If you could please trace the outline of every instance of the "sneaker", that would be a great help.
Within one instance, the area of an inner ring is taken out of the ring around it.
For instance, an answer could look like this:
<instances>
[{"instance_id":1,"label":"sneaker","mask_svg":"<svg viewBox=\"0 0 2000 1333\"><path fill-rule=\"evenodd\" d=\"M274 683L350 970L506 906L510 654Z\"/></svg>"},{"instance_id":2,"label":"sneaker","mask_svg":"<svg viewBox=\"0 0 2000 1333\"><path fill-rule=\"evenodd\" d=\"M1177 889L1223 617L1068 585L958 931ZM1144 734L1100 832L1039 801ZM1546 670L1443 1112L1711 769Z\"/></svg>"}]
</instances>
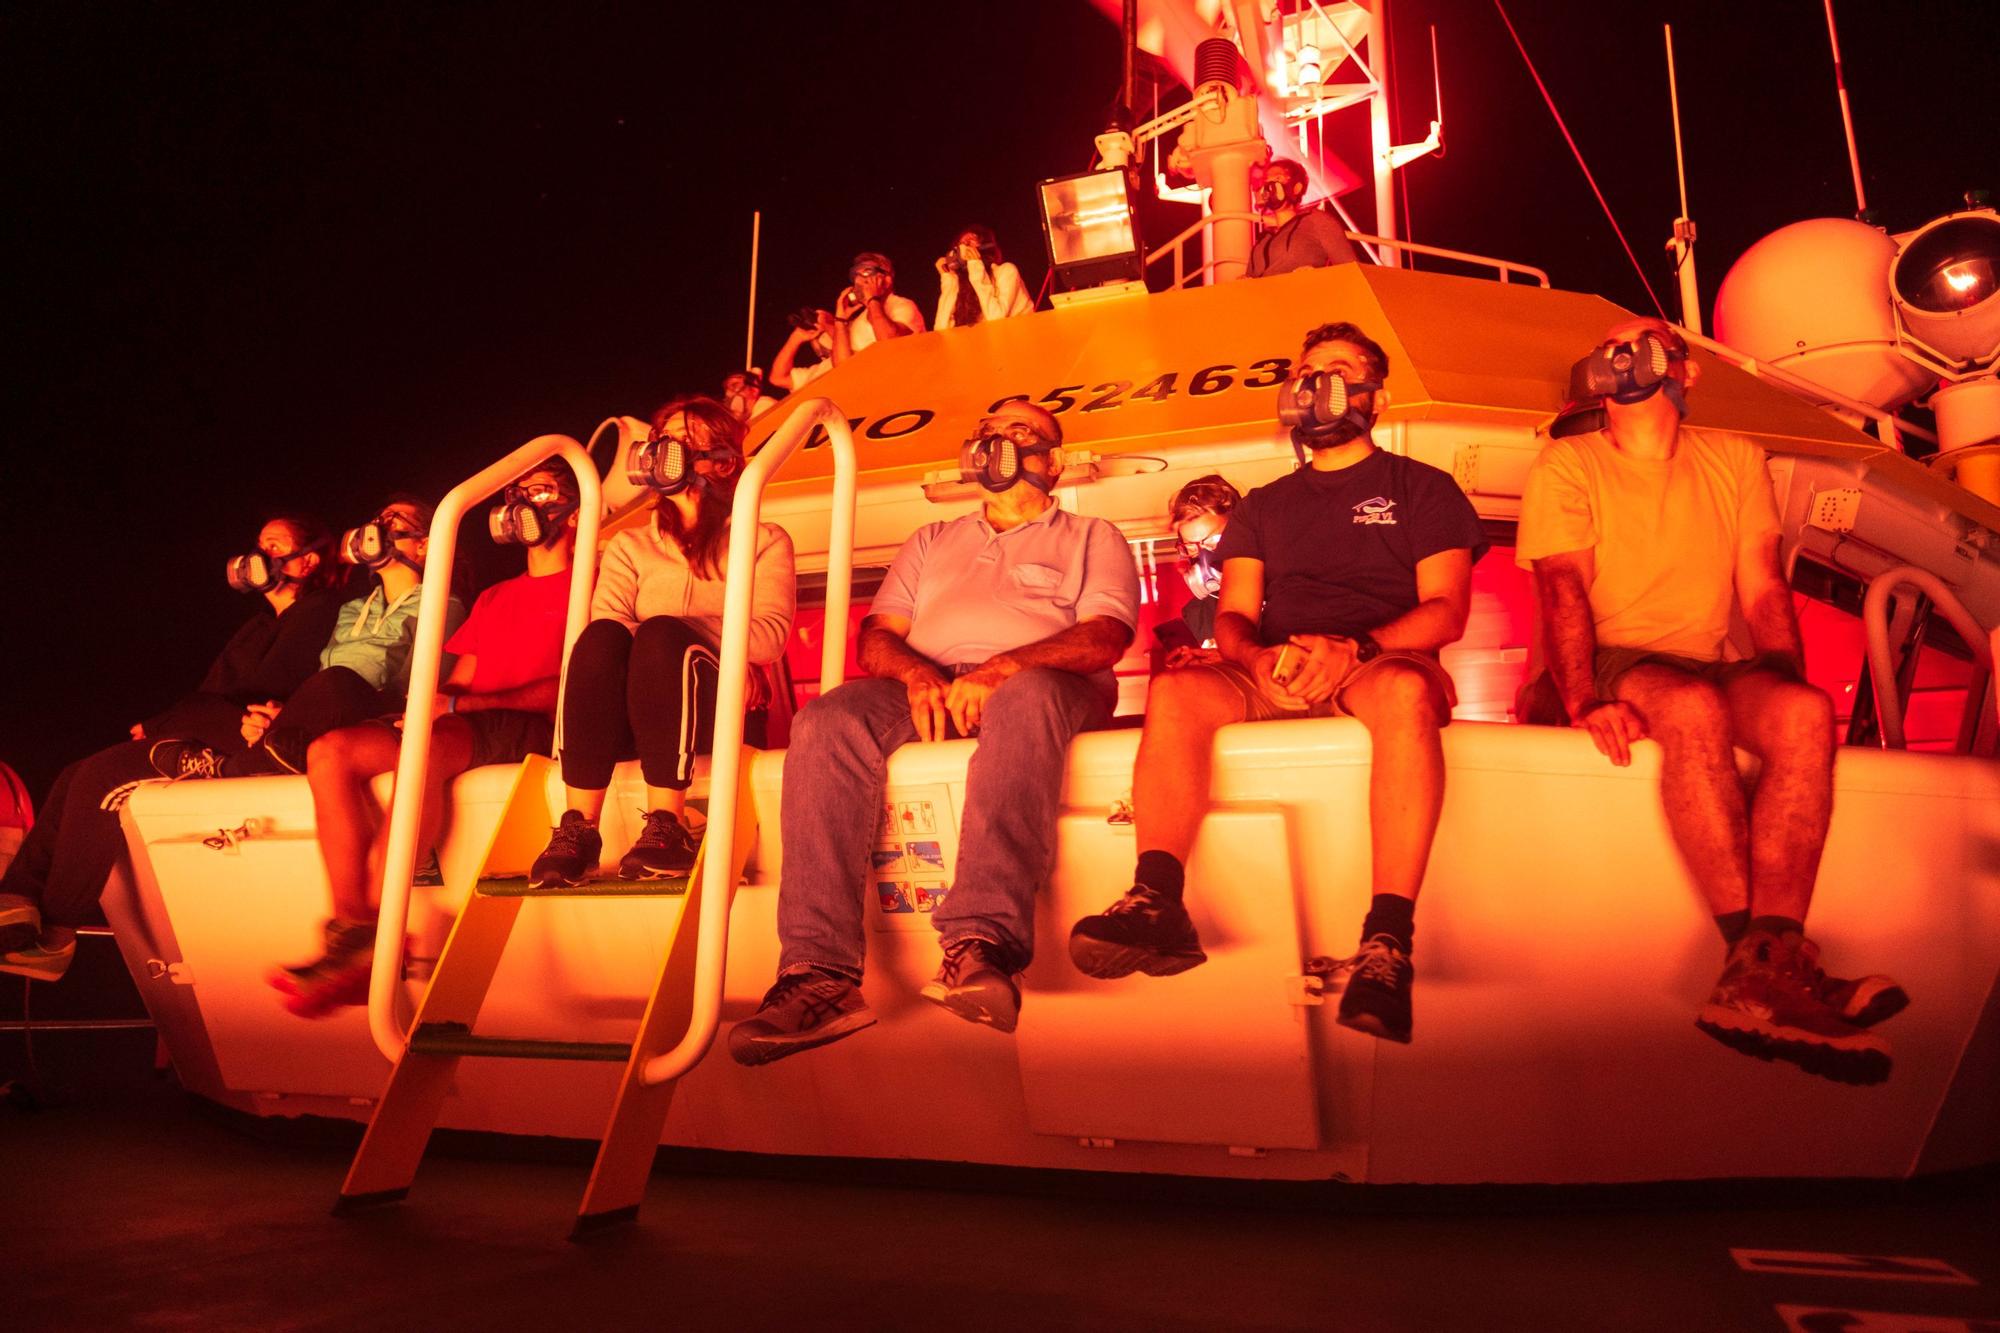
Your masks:
<instances>
[{"instance_id":1,"label":"sneaker","mask_svg":"<svg viewBox=\"0 0 2000 1333\"><path fill-rule=\"evenodd\" d=\"M197 741L168 739L155 742L148 751L149 762L156 773L168 779L209 779L221 777L224 756Z\"/></svg>"},{"instance_id":2,"label":"sneaker","mask_svg":"<svg viewBox=\"0 0 2000 1333\"><path fill-rule=\"evenodd\" d=\"M764 997L756 1014L734 1025L728 1037L732 1057L741 1065L756 1066L831 1043L875 1024L876 1018L863 999L858 982L843 974L814 968L781 975Z\"/></svg>"},{"instance_id":3,"label":"sneaker","mask_svg":"<svg viewBox=\"0 0 2000 1333\"><path fill-rule=\"evenodd\" d=\"M920 995L970 1022L988 1025L1003 1033L1012 1033L1017 1026L1021 995L1001 948L984 939L969 937L945 945L943 962L936 977L921 988Z\"/></svg>"},{"instance_id":4,"label":"sneaker","mask_svg":"<svg viewBox=\"0 0 2000 1333\"><path fill-rule=\"evenodd\" d=\"M1757 931L1745 935L1733 949L1718 984L1696 1018L1699 1029L1735 1050L1766 1060L1782 1059L1816 1075L1839 1082L1864 1085L1882 1083L1889 1075L1892 1060L1888 1044L1879 1036L1844 1019L1818 992L1815 951L1801 934Z\"/></svg>"},{"instance_id":5,"label":"sneaker","mask_svg":"<svg viewBox=\"0 0 2000 1333\"><path fill-rule=\"evenodd\" d=\"M34 948L41 938L42 922L39 909L31 903L17 901L14 905L0 906L0 953L7 953Z\"/></svg>"},{"instance_id":6,"label":"sneaker","mask_svg":"<svg viewBox=\"0 0 2000 1333\"><path fill-rule=\"evenodd\" d=\"M620 864L619 876L626 880L685 878L691 873L696 857L697 843L690 831L672 811L662 809L647 812L643 829Z\"/></svg>"},{"instance_id":7,"label":"sneaker","mask_svg":"<svg viewBox=\"0 0 2000 1333\"><path fill-rule=\"evenodd\" d=\"M1332 966L1352 969L1336 1013L1339 1024L1379 1038L1404 1044L1411 1042L1413 1023L1411 992L1414 970L1408 954L1391 935L1377 934L1364 941L1355 955Z\"/></svg>"},{"instance_id":8,"label":"sneaker","mask_svg":"<svg viewBox=\"0 0 2000 1333\"><path fill-rule=\"evenodd\" d=\"M350 923L329 922L327 928L328 950L322 958L296 974L295 988L285 1001L285 1008L296 1016L312 1019L326 1017L338 1008L361 1005L367 1002L376 930L374 922Z\"/></svg>"},{"instance_id":9,"label":"sneaker","mask_svg":"<svg viewBox=\"0 0 2000 1333\"><path fill-rule=\"evenodd\" d=\"M374 927L372 923L344 922L337 918L329 918L321 924L321 956L306 963L283 965L273 968L264 975L267 984L285 996L299 995L302 987L324 967L327 959L352 953L356 947L372 949ZM366 939L361 939L354 932L366 931Z\"/></svg>"},{"instance_id":10,"label":"sneaker","mask_svg":"<svg viewBox=\"0 0 2000 1333\"><path fill-rule=\"evenodd\" d=\"M76 943L74 937L57 949L44 948L38 941L25 947L0 952L0 973L11 974L46 982L56 982L65 974L74 958L76 950Z\"/></svg>"},{"instance_id":11,"label":"sneaker","mask_svg":"<svg viewBox=\"0 0 2000 1333\"><path fill-rule=\"evenodd\" d=\"M1812 987L1818 997L1848 1023L1860 1028L1872 1027L1901 1012L1909 1003L1909 996L1894 979L1879 974L1849 979L1830 976L1819 967L1819 947L1808 939L1802 939L1800 945L1801 960L1812 979Z\"/></svg>"},{"instance_id":12,"label":"sneaker","mask_svg":"<svg viewBox=\"0 0 2000 1333\"><path fill-rule=\"evenodd\" d=\"M1138 882L1104 912L1077 920L1070 934L1070 954L1077 968L1088 976L1109 980L1140 971L1152 976L1167 976L1186 971L1207 961L1194 926L1179 898L1170 898L1147 885Z\"/></svg>"},{"instance_id":13,"label":"sneaker","mask_svg":"<svg viewBox=\"0 0 2000 1333\"><path fill-rule=\"evenodd\" d=\"M602 850L602 841L598 829L577 810L564 811L545 849L532 866L529 877L530 888L571 887L581 885L598 865Z\"/></svg>"}]
</instances>

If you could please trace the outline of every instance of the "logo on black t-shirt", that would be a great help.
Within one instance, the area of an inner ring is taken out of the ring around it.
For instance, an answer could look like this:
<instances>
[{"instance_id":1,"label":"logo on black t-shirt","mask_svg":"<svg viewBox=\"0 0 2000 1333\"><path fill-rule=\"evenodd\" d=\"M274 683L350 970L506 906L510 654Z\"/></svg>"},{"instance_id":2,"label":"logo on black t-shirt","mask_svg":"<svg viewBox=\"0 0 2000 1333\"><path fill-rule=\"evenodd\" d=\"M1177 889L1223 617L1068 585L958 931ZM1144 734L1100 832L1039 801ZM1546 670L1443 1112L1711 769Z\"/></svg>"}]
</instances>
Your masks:
<instances>
[{"instance_id":1,"label":"logo on black t-shirt","mask_svg":"<svg viewBox=\"0 0 2000 1333\"><path fill-rule=\"evenodd\" d=\"M1353 522L1357 524L1386 525L1396 525L1397 521L1394 512L1396 501L1382 496L1377 496L1355 505Z\"/></svg>"}]
</instances>

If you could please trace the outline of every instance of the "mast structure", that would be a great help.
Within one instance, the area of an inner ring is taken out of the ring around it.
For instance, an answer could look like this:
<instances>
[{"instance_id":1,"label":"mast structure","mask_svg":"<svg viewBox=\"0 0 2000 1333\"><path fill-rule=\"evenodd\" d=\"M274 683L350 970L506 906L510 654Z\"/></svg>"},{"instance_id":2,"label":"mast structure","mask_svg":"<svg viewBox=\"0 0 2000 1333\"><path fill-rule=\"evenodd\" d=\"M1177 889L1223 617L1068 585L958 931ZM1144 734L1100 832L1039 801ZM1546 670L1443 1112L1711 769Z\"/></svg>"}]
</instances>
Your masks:
<instances>
[{"instance_id":1,"label":"mast structure","mask_svg":"<svg viewBox=\"0 0 2000 1333\"><path fill-rule=\"evenodd\" d=\"M1664 27L1671 110L1674 128L1675 152L1681 214L1673 222L1673 234L1666 246L1675 256L1680 293L1683 325L1697 335L1704 334L1695 259L1696 226L1689 214L1681 123L1679 112L1672 28L1669 23Z\"/></svg>"}]
</instances>

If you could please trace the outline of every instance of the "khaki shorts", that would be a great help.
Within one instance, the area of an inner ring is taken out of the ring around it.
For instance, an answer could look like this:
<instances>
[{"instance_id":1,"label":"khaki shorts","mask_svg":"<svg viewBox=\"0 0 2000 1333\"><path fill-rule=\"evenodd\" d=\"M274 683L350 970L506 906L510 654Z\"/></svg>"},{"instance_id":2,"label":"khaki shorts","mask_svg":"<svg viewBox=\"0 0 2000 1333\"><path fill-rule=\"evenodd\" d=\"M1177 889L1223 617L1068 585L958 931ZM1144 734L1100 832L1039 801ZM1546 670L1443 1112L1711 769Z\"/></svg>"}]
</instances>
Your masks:
<instances>
[{"instance_id":1,"label":"khaki shorts","mask_svg":"<svg viewBox=\"0 0 2000 1333\"><path fill-rule=\"evenodd\" d=\"M1767 671L1794 680L1801 679L1789 662L1764 658L1729 660L1704 660L1676 654L1629 647L1599 647L1595 662L1595 685L1597 697L1608 700L1616 698L1615 687L1619 678L1636 666L1646 664L1668 666L1721 688L1754 671Z\"/></svg>"},{"instance_id":2,"label":"khaki shorts","mask_svg":"<svg viewBox=\"0 0 2000 1333\"><path fill-rule=\"evenodd\" d=\"M1385 650L1369 661L1353 665L1327 699L1315 704L1303 704L1295 709L1280 707L1266 698L1248 669L1228 660L1186 668L1192 671L1210 671L1234 687L1243 699L1245 710L1242 720L1251 721L1307 717L1352 717L1341 703L1344 692L1355 682L1386 663L1395 662L1415 667L1429 677L1441 688L1448 710L1457 703L1453 681L1438 659L1429 654L1407 650Z\"/></svg>"}]
</instances>

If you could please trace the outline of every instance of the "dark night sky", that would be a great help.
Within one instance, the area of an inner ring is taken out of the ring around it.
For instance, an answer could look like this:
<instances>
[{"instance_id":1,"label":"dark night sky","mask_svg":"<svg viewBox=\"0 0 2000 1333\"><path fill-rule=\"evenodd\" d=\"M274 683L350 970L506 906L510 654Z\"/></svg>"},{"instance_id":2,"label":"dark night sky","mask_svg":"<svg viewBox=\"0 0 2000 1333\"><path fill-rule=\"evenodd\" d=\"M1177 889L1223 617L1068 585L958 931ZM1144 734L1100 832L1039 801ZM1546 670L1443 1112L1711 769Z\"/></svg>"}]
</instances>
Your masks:
<instances>
[{"instance_id":1,"label":"dark night sky","mask_svg":"<svg viewBox=\"0 0 2000 1333\"><path fill-rule=\"evenodd\" d=\"M1033 285L1044 269L1030 185L1083 167L1118 78L1116 31L1086 0L818 5L215 3L71 2L12 5L0 25L6 89L5 165L18 232L7 274L15 346L0 562L11 597L0 661L0 752L40 792L57 767L189 688L247 607L221 583L223 558L248 546L263 513L303 506L344 527L400 487L434 495L533 433L584 433L611 412L645 413L673 391L710 385L741 356L750 210L765 210L757 359L768 365L789 307L831 300L854 250L885 249L927 313L936 296L929 261L967 219L990 220ZM1509 10L1664 300L1671 282L1660 248L1677 211L1660 21L1674 21L1705 293L1747 244L1785 222L1853 211L1819 0L1680 4L1513 0ZM1445 70L1448 154L1407 171L1414 239L1519 258L1636 309L1646 301L1488 0L1402 0L1394 9L1405 138L1419 138L1431 108L1425 24L1437 23ZM1948 210L1964 187L1996 184L1990 68L2000 13L1988 0L1899 4L1842 2L1842 37L1870 197L1893 230ZM480 540L482 581L506 570Z\"/></svg>"}]
</instances>

